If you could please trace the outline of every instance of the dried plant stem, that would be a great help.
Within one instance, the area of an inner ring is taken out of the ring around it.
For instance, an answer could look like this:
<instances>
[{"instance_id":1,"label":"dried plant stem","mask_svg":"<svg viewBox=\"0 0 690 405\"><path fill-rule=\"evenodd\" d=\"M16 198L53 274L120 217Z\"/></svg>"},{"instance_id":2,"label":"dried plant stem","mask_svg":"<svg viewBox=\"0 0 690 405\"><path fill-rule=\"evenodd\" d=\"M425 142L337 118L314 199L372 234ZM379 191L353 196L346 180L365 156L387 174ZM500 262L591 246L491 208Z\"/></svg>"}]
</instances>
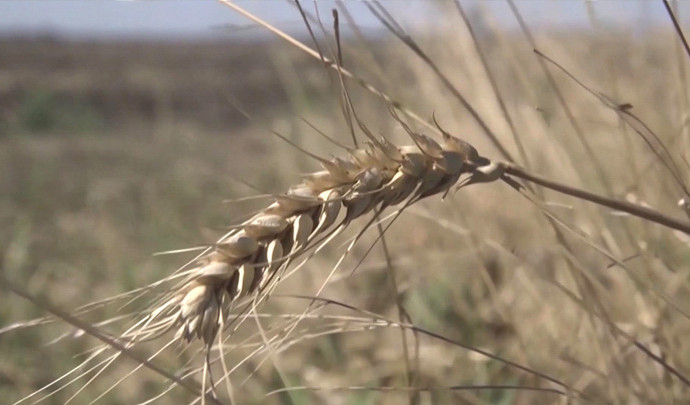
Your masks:
<instances>
[{"instance_id":1,"label":"dried plant stem","mask_svg":"<svg viewBox=\"0 0 690 405\"><path fill-rule=\"evenodd\" d=\"M530 165L526 150L517 130L515 123L508 111L506 104L502 95L495 77L491 70L486 56L480 44L474 29L470 23L470 19L461 4L459 0L455 0L455 5L469 33L476 52L482 65L499 107L510 129L511 134L517 147L520 158L525 166L530 167Z\"/></svg>"},{"instance_id":2,"label":"dried plant stem","mask_svg":"<svg viewBox=\"0 0 690 405\"><path fill-rule=\"evenodd\" d=\"M654 222L685 233L690 235L690 222L677 218L671 217L653 209L641 205L602 196L570 186L547 179L537 175L526 172L524 169L512 164L504 164L505 169L504 173L510 175L535 183L552 190L617 210Z\"/></svg>"},{"instance_id":3,"label":"dried plant stem","mask_svg":"<svg viewBox=\"0 0 690 405\"><path fill-rule=\"evenodd\" d=\"M544 61L541 58L537 58L538 63L564 112L571 126L579 141L582 145L590 159L598 177L608 193L613 195L613 187L610 180L606 177L604 167L585 135L584 131L581 126L575 118L575 115L557 83L555 78ZM530 45L534 49L538 49L536 41L513 0L507 0L510 8Z\"/></svg>"},{"instance_id":4,"label":"dried plant stem","mask_svg":"<svg viewBox=\"0 0 690 405\"><path fill-rule=\"evenodd\" d=\"M381 315L358 308L349 304L332 299L321 297L294 295L291 298L315 300L327 304L357 312L358 313L369 316L376 322L384 322L389 325L411 330L432 339L457 347L464 349L490 359L504 364L509 367L519 370L525 373L552 383L563 388L570 397L576 395L581 399L591 402L595 399L589 397L586 393L574 387L559 379L545 373L490 352L480 348L469 345L416 325L412 324L398 323Z\"/></svg>"},{"instance_id":5,"label":"dried plant stem","mask_svg":"<svg viewBox=\"0 0 690 405\"><path fill-rule=\"evenodd\" d=\"M380 3L374 1L371 3L365 3L374 16L396 37L416 54L431 70L461 104L490 140L492 144L506 160L514 162L515 160L512 155L503 145L498 137L468 100L463 95L457 87L452 84L447 75L445 75L437 65L410 36L405 33L390 16Z\"/></svg>"},{"instance_id":6,"label":"dried plant stem","mask_svg":"<svg viewBox=\"0 0 690 405\"><path fill-rule=\"evenodd\" d=\"M401 102L394 99L379 89L360 78L356 76L348 70L338 66L336 62L324 57L316 51L295 38L280 30L263 20L240 7L229 0L217 0L222 4L234 10L245 17L255 22L302 51L321 61L327 66L335 70L340 70L340 74L349 79L353 80L360 86L370 92L382 98L383 100L401 110L408 116L427 128L436 131L436 129L426 120L414 112L402 106Z\"/></svg>"},{"instance_id":7,"label":"dried plant stem","mask_svg":"<svg viewBox=\"0 0 690 405\"><path fill-rule=\"evenodd\" d=\"M449 391L470 391L495 390L535 391L556 394L564 397L568 397L568 393L554 388L547 388L518 385L455 385L453 386L419 387L401 386L382 386L378 387L358 386L309 387L310 386L301 386L277 389L266 394L267 397L281 393L297 391L368 391L391 392L395 391L402 392L409 392L414 394L418 394L422 392Z\"/></svg>"},{"instance_id":8,"label":"dried plant stem","mask_svg":"<svg viewBox=\"0 0 690 405\"><path fill-rule=\"evenodd\" d=\"M663 3L666 10L682 43L685 50L688 56L690 57L690 46L687 41L684 34L682 29L672 9L671 8L668 0L663 0Z\"/></svg>"}]
</instances>

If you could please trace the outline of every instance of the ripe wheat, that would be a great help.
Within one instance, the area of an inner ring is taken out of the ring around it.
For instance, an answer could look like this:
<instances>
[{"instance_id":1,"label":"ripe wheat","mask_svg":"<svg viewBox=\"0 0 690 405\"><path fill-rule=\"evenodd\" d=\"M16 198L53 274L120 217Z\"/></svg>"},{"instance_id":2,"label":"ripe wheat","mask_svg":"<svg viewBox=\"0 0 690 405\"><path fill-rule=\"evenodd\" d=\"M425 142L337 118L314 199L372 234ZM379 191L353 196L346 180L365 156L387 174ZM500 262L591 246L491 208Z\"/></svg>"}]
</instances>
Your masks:
<instances>
[{"instance_id":1,"label":"ripe wheat","mask_svg":"<svg viewBox=\"0 0 690 405\"><path fill-rule=\"evenodd\" d=\"M404 126L415 144L397 147L384 138L376 138L368 133L369 141L361 148L350 150L347 158L320 159L324 170L305 175L302 182L276 198L274 202L222 238L210 249L195 261L182 282L152 310L136 334L136 339L151 339L173 328L177 329L176 338L188 342L198 338L210 346L222 325L226 325L229 312L240 298L262 299L268 295L294 259L313 248L318 249L344 230L355 219L365 214L394 206L408 206L426 197L448 192L464 174L468 174L465 184L496 179L500 168L479 154L473 146L443 131L443 145L438 143L428 136L413 131Z\"/></svg>"}]
</instances>

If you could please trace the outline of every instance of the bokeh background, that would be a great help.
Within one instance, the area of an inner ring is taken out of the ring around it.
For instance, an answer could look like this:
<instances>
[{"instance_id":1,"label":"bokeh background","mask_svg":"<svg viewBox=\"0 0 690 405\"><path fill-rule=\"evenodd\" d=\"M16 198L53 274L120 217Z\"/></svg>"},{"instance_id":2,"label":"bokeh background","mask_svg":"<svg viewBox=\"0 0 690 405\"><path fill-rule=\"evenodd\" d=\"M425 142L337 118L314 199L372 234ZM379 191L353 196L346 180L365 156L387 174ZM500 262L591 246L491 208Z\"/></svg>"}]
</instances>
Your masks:
<instances>
[{"instance_id":1,"label":"bokeh background","mask_svg":"<svg viewBox=\"0 0 690 405\"><path fill-rule=\"evenodd\" d=\"M67 311L157 281L174 271L188 256L152 256L157 252L209 243L263 202L228 203L224 200L282 191L319 165L273 136L271 130L322 156L343 154L301 119L347 144L350 136L338 105L338 79L316 60L215 1L72 1L0 2L0 228L0 271L32 294ZM463 189L443 201L435 197L408 210L386 233L398 285L393 290L383 251L378 245L357 268L377 234L369 231L324 291L324 296L397 320L396 301L405 307L414 324L541 371L597 399L613 403L686 403L689 387L639 349L638 342L683 375L690 375L688 236L548 192L538 206L499 183ZM482 116L520 163L552 178L599 193L645 204L680 217L681 188L641 137L613 111L552 67L557 89L549 81L507 2L462 2L478 41L474 43L453 2L382 2ZM559 387L479 354L427 337L406 335L413 367L406 365L399 330L391 325L364 327L366 316L328 307L321 318L306 320L296 339L276 353L251 356L232 376L236 403L361 404L413 402L487 404L566 403L554 394L505 389L451 390L447 386L493 384ZM661 2L577 2L524 1L515 3L541 50L583 82L620 104L627 103L673 153L673 160L686 180L688 171L688 59ZM487 157L502 158L459 102L425 63L389 33L362 2L317 2L319 14L330 31L332 8L340 8L345 66L427 120L434 114L446 129L475 145ZM62 322L27 327L26 322L49 314L3 288L0 313L0 397L18 401L79 365L97 343ZM118 384L137 364L121 358L90 383L88 376L68 385L65 378L25 403L53 392L43 403L90 403L140 403L165 390L171 383L144 369ZM283 294L315 294L343 250L344 236L280 286ZM403 145L409 142L380 99L352 84L348 86L364 124ZM287 1L238 2L240 6L311 45L300 13ZM281 316L301 313L308 304L299 300L274 298L265 305L267 321L280 330ZM145 300L125 307L120 300L79 316L92 323L142 310ZM438 387L415 397L402 390L308 389L264 397L267 392L285 387ZM227 349L230 362L245 358L262 340L249 326L236 337L246 345ZM200 354L177 346L157 359L173 372ZM505 118L476 49L483 53L514 127ZM157 403L191 403L195 397L175 389ZM690 8L680 2L672 3L683 28L690 28ZM313 27L324 50L334 40ZM546 220L545 210L560 220L556 226ZM119 326L106 323L103 329L115 334ZM314 3L303 4L315 16ZM156 344L141 350L153 354Z\"/></svg>"}]
</instances>

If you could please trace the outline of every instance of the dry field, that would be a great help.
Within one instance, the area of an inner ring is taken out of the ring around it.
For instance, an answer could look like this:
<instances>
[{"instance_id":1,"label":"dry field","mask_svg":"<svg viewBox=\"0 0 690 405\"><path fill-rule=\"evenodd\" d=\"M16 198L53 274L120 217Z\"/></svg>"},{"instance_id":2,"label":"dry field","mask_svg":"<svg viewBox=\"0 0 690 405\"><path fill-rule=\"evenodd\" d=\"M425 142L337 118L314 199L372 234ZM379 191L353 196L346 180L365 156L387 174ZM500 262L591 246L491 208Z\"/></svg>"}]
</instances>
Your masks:
<instances>
[{"instance_id":1,"label":"dry field","mask_svg":"<svg viewBox=\"0 0 690 405\"><path fill-rule=\"evenodd\" d=\"M168 372L168 377L113 349L94 352L103 342L0 285L0 397L23 403L75 404L200 403L199 391L213 383L220 403L350 404L445 403L478 404L690 404L690 235L643 219L532 185L519 191L497 180L432 196L410 206L391 222L396 207L380 213L385 239L374 224L344 257L350 243L374 217L371 213L358 219L293 274L283 280L231 335L226 329L208 352L200 341L178 342L172 332L132 347L132 352ZM271 133L277 132L293 144L325 158L347 155L347 151L319 134L311 125L351 148L351 132L341 110L338 73L286 42L76 43L46 40L5 40L0 47L0 272L15 286L115 338L148 312L153 302L177 281L79 310L84 305L140 288L168 277L196 253L152 256L157 252L208 245L272 200L243 198L283 193L305 173L321 170L318 161ZM530 172L597 194L650 207L685 222L688 216L676 203L686 196L690 156L688 61L671 24L648 30L597 25L595 19L590 28L533 31L536 47L592 91L587 90L551 63L543 67L523 31L500 30L489 16L474 15L475 43L452 6L446 24L408 30L433 67L390 33L375 40L352 35L342 39L344 67L421 119L397 112L407 126L440 140L431 117L446 131L470 143L491 161L513 160ZM413 143L382 98L346 78L355 112L369 130L399 146ZM458 97L462 95L497 137L493 143ZM334 42L316 32L327 58ZM170 376L187 381L192 389L179 386Z\"/></svg>"}]
</instances>

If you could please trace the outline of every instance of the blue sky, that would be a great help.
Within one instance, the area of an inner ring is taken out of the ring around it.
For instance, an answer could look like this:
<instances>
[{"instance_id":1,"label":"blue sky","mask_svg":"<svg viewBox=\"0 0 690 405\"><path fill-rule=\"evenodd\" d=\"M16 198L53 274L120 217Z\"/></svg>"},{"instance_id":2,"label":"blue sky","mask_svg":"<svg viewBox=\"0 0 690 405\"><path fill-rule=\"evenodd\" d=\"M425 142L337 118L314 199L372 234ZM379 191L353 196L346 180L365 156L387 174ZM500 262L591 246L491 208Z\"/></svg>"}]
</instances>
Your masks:
<instances>
[{"instance_id":1,"label":"blue sky","mask_svg":"<svg viewBox=\"0 0 690 405\"><path fill-rule=\"evenodd\" d=\"M0 35L15 34L47 34L83 38L133 37L138 38L185 38L231 36L251 36L264 31L252 26L250 22L214 0L143 0L139 1L105 0L38 0L0 1ZM642 27L655 23L668 23L668 18L660 1L638 0L609 0L595 1L573 0L518 0L517 4L530 26L559 25L585 25L589 24L588 7L593 11L597 19L603 23ZM242 6L285 29L302 32L303 27L300 17L292 6L283 0L238 1ZM385 1L381 2L404 22L433 21L441 17L429 1L413 0ZM462 2L469 9L480 4L484 7L505 27L514 27L514 21L505 2L500 0L466 1ZM360 25L375 30L379 25L361 1L347 1L347 6ZM684 25L690 30L690 3L679 2L680 14ZM322 0L317 3L323 16L330 22L330 9L334 7L335 2ZM314 2L303 0L303 7L313 10Z\"/></svg>"}]
</instances>

